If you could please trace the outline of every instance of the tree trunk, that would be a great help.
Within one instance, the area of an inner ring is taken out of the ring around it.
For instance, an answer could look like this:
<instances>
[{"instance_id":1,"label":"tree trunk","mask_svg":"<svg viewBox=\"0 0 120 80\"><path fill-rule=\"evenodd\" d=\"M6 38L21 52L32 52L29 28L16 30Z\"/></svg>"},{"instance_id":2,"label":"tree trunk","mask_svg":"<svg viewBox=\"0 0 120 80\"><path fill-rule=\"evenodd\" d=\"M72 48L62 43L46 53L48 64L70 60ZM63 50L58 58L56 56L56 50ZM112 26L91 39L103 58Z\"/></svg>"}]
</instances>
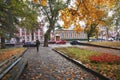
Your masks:
<instances>
[{"instance_id":1,"label":"tree trunk","mask_svg":"<svg viewBox=\"0 0 120 80\"><path fill-rule=\"evenodd\" d=\"M51 18L49 28L48 29L44 36L44 46L42 47L48 47L48 41L50 38L50 34L51 32L54 28L55 20L54 22Z\"/></svg>"},{"instance_id":2,"label":"tree trunk","mask_svg":"<svg viewBox=\"0 0 120 80\"><path fill-rule=\"evenodd\" d=\"M107 41L109 37L109 31L108 33L109 29L107 27L106 30L107 36L106 34Z\"/></svg>"},{"instance_id":3,"label":"tree trunk","mask_svg":"<svg viewBox=\"0 0 120 80\"><path fill-rule=\"evenodd\" d=\"M31 34L32 36L32 42L34 39L34 34L33 30Z\"/></svg>"},{"instance_id":4,"label":"tree trunk","mask_svg":"<svg viewBox=\"0 0 120 80\"><path fill-rule=\"evenodd\" d=\"M45 41L44 39L44 47L48 47L48 35L46 33L44 36Z\"/></svg>"},{"instance_id":5,"label":"tree trunk","mask_svg":"<svg viewBox=\"0 0 120 80\"><path fill-rule=\"evenodd\" d=\"M5 47L5 38L3 37L1 37L1 49L4 49Z\"/></svg>"},{"instance_id":6,"label":"tree trunk","mask_svg":"<svg viewBox=\"0 0 120 80\"><path fill-rule=\"evenodd\" d=\"M50 36L51 30L52 29L48 29L44 36L44 46L42 47L48 47L48 41Z\"/></svg>"},{"instance_id":7,"label":"tree trunk","mask_svg":"<svg viewBox=\"0 0 120 80\"><path fill-rule=\"evenodd\" d=\"M89 43L90 35L91 34L87 34L87 37Z\"/></svg>"}]
</instances>

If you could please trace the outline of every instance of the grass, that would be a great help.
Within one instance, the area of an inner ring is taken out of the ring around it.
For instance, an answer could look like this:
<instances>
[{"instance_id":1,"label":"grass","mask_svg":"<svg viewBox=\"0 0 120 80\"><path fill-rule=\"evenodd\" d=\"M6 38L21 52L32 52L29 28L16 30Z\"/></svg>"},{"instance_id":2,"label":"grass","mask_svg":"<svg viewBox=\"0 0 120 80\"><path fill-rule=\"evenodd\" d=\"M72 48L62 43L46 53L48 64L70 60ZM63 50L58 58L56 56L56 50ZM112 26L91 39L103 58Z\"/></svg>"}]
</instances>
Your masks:
<instances>
[{"instance_id":1,"label":"grass","mask_svg":"<svg viewBox=\"0 0 120 80\"><path fill-rule=\"evenodd\" d=\"M23 54L21 53L27 49L25 48L12 48L8 49L0 49L0 63L6 60L7 59L8 59L14 55L18 55Z\"/></svg>"},{"instance_id":2,"label":"grass","mask_svg":"<svg viewBox=\"0 0 120 80\"><path fill-rule=\"evenodd\" d=\"M90 44L94 44L98 45L107 46L116 47L120 47L120 42L89 42Z\"/></svg>"},{"instance_id":3,"label":"grass","mask_svg":"<svg viewBox=\"0 0 120 80\"><path fill-rule=\"evenodd\" d=\"M103 53L99 53L91 50L82 49L77 47L64 47L62 48L55 48L56 50L61 52L69 56L70 57L82 62L82 63L86 65L86 67L87 67L96 71L102 74L107 77L112 79L113 80L120 80L120 64L115 64L103 63L99 63L91 61L89 58L91 55L98 55Z\"/></svg>"}]
</instances>

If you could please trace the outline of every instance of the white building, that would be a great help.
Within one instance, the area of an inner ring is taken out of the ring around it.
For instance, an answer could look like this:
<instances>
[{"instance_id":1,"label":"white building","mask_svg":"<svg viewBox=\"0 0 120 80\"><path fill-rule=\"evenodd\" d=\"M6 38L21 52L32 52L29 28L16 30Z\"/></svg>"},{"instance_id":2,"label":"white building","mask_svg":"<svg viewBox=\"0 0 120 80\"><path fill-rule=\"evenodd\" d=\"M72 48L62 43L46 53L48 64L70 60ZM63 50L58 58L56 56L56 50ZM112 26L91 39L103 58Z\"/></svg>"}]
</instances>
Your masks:
<instances>
[{"instance_id":1,"label":"white building","mask_svg":"<svg viewBox=\"0 0 120 80\"><path fill-rule=\"evenodd\" d=\"M78 40L82 39L85 40L83 39L87 39L87 34L82 31L83 32L78 33L74 30L57 30L54 32L54 36L52 33L51 38L57 40L55 41L62 40L74 40L77 39L75 40L80 39Z\"/></svg>"},{"instance_id":2,"label":"white building","mask_svg":"<svg viewBox=\"0 0 120 80\"><path fill-rule=\"evenodd\" d=\"M30 41L36 41L36 39L40 39L38 40L42 41L44 40L44 33L43 35L44 31L43 33L43 28L36 28L33 32L29 30L28 30L25 28L18 28L18 33L15 35L20 38L19 39L20 42L25 41L25 42Z\"/></svg>"}]
</instances>

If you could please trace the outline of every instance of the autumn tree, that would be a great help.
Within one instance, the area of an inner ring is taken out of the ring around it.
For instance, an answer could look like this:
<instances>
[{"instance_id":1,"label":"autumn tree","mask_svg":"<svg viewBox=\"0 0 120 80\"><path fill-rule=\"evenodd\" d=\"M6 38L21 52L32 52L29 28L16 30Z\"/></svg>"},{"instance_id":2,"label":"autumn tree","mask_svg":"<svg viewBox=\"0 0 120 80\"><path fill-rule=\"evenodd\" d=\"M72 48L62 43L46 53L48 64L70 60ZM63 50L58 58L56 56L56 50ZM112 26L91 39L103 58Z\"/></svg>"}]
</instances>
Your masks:
<instances>
[{"instance_id":1,"label":"autumn tree","mask_svg":"<svg viewBox=\"0 0 120 80\"><path fill-rule=\"evenodd\" d=\"M47 28L48 28L44 36L44 47L48 47L48 42L50 35L51 31L55 29L55 25L59 17L59 10L61 10L68 6L70 0L65 0L67 1L61 0L32 0L36 3L36 7L37 5L40 9L40 12L41 10L43 14L41 15L44 15L46 20L45 19L45 23L48 22Z\"/></svg>"},{"instance_id":2,"label":"autumn tree","mask_svg":"<svg viewBox=\"0 0 120 80\"><path fill-rule=\"evenodd\" d=\"M69 25L74 25L74 29L78 32L85 30L86 34L87 32L88 38L88 42L89 40L90 35L94 32L98 32L93 30L98 30L99 25L103 24L105 15L106 13L106 9L108 9L112 7L113 7L113 5L115 2L115 0L76 0L75 3L75 5L67 8L63 10L60 11L61 15L62 16L60 16L64 23L64 28L68 28L71 26ZM80 24L79 25L80 21L84 21L86 25L86 26L83 30L83 28Z\"/></svg>"}]
</instances>

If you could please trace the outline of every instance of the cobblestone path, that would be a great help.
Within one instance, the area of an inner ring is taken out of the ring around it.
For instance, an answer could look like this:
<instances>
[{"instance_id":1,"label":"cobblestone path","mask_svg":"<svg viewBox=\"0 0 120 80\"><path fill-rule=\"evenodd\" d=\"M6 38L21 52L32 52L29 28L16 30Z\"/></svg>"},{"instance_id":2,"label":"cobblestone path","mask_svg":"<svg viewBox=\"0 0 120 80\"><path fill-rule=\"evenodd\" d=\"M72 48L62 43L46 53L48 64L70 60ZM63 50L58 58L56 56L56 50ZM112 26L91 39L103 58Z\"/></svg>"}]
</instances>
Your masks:
<instances>
[{"instance_id":1,"label":"cobblestone path","mask_svg":"<svg viewBox=\"0 0 120 80\"><path fill-rule=\"evenodd\" d=\"M52 50L50 47L41 47L38 49L40 49L38 53L37 54L36 48L29 48L27 52L25 53L24 57L28 59L28 65L27 67L21 76L19 80L99 80L99 79L90 73L87 72L71 62L67 60L63 57L57 53L53 51Z\"/></svg>"}]
</instances>

